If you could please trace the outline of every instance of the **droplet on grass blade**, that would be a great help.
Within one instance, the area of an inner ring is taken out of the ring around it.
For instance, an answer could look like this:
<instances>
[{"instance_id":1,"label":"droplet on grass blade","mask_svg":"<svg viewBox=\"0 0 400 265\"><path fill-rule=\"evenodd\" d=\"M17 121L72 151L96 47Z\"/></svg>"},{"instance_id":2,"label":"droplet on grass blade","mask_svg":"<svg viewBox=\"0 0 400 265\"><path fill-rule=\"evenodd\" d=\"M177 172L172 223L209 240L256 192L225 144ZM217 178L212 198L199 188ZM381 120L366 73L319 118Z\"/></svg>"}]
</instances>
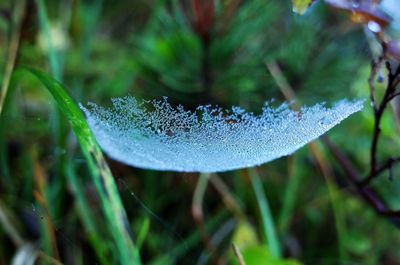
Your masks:
<instances>
[{"instance_id":1,"label":"droplet on grass blade","mask_svg":"<svg viewBox=\"0 0 400 265\"><path fill-rule=\"evenodd\" d=\"M301 147L323 134L353 113L362 109L364 101L353 101L341 100L331 108L326 108L322 103L311 107L303 107L298 113L290 109L286 103L277 108L273 108L265 104L260 115L255 115L237 107L227 110L210 106L199 106L196 111L187 111L181 106L173 107L166 100L140 101L131 96L126 97L112 99L113 106L108 108L89 103L87 107L81 106L87 117L89 125L100 145L109 156L119 161L139 168L188 172L218 172L259 165L292 153Z\"/></svg>"}]
</instances>

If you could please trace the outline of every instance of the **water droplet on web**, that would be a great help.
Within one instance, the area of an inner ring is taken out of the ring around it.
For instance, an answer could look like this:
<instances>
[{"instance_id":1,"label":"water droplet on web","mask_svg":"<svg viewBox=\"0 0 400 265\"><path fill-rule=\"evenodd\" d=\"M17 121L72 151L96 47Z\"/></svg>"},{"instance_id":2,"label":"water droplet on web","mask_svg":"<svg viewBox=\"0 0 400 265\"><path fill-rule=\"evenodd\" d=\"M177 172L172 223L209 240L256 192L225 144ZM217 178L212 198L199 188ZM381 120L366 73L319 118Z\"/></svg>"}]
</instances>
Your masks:
<instances>
[{"instance_id":1,"label":"water droplet on web","mask_svg":"<svg viewBox=\"0 0 400 265\"><path fill-rule=\"evenodd\" d=\"M371 21L368 22L367 26L369 30L375 33L377 33L381 31L382 29L380 25L376 22L371 20Z\"/></svg>"},{"instance_id":2,"label":"water droplet on web","mask_svg":"<svg viewBox=\"0 0 400 265\"><path fill-rule=\"evenodd\" d=\"M352 7L355 8L359 8L360 6L360 2L358 0L354 0L353 2L352 0Z\"/></svg>"}]
</instances>

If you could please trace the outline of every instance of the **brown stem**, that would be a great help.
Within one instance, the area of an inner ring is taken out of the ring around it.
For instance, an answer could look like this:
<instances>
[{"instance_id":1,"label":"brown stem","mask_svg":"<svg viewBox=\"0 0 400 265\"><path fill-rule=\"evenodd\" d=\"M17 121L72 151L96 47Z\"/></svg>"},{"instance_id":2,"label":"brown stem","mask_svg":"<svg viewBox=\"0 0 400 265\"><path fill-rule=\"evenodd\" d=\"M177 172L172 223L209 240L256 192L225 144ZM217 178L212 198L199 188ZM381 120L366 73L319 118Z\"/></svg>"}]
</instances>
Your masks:
<instances>
[{"instance_id":1,"label":"brown stem","mask_svg":"<svg viewBox=\"0 0 400 265\"><path fill-rule=\"evenodd\" d=\"M324 143L330 150L334 156L335 158L343 168L346 173L350 178L351 182L356 185L361 178L361 177L358 172L354 167L350 160L340 151L338 147L331 142L327 136L322 136L321 139Z\"/></svg>"}]
</instances>

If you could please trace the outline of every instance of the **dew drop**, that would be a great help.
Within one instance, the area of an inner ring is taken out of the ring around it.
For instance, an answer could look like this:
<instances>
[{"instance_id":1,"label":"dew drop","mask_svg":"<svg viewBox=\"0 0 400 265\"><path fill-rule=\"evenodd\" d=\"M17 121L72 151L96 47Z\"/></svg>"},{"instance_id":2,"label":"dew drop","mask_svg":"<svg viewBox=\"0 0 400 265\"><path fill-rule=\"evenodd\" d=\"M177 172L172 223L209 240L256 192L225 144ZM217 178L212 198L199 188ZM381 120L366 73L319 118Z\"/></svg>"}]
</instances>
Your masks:
<instances>
[{"instance_id":1,"label":"dew drop","mask_svg":"<svg viewBox=\"0 0 400 265\"><path fill-rule=\"evenodd\" d=\"M359 1L353 1L352 3L352 7L355 8L359 8L360 6L360 5Z\"/></svg>"},{"instance_id":2,"label":"dew drop","mask_svg":"<svg viewBox=\"0 0 400 265\"><path fill-rule=\"evenodd\" d=\"M380 32L382 29L381 27L377 22L373 21L369 21L367 25L368 29L373 32L376 33Z\"/></svg>"}]
</instances>

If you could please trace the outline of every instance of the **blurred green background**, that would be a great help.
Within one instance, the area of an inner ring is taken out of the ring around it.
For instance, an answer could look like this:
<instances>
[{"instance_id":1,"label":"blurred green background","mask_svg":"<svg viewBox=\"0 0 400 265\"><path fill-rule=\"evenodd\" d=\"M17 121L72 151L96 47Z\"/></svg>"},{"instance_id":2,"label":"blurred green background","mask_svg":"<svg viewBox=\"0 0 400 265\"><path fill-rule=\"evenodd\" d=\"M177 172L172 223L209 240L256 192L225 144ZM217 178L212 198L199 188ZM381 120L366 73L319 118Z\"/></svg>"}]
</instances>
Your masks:
<instances>
[{"instance_id":1,"label":"blurred green background","mask_svg":"<svg viewBox=\"0 0 400 265\"><path fill-rule=\"evenodd\" d=\"M16 52L16 67L26 65L44 70L63 83L77 102L110 105L110 98L129 94L144 99L167 97L172 104L182 104L190 109L202 104L215 104L226 107L237 105L257 113L265 102L274 99L279 103L288 100L284 79L290 85L297 102L311 105L322 101L330 103L342 98L368 98L368 80L372 55L370 40L361 27L351 23L347 15L318 2L303 16L292 13L291 1L265 0L240 1L236 0L218 1L202 15L196 12L195 5L206 6L212 1L88 1L80 0L42 1L3 1L0 5L0 80L6 80L6 68L9 56L13 52L11 40L17 36L20 44ZM326 147L317 141L312 152L306 146L290 157L282 158L254 169L245 169L211 176L144 170L127 166L112 160L107 160L115 178L143 264L239 264L231 243L239 249L247 264L400 264L400 236L398 228L377 214L358 196L343 170ZM53 264L135 264L119 258L110 239L114 231L105 223L98 195L90 179L87 165L68 123L47 91L32 77L20 74L14 94L7 98L0 125L0 221L0 264ZM372 112L367 103L363 111L354 115L327 134L331 140L347 155L363 175L369 171L369 152L373 122ZM400 144L396 122L389 109L383 119L379 158L386 158L397 154ZM390 181L385 174L372 184L392 209L400 209L400 182L398 178ZM12 234L22 238L24 243L18 244ZM378 88L378 94L384 90L382 83ZM329 170L321 172L321 163ZM5 227L4 217L12 227ZM22 263L17 257L25 255Z\"/></svg>"}]
</instances>

